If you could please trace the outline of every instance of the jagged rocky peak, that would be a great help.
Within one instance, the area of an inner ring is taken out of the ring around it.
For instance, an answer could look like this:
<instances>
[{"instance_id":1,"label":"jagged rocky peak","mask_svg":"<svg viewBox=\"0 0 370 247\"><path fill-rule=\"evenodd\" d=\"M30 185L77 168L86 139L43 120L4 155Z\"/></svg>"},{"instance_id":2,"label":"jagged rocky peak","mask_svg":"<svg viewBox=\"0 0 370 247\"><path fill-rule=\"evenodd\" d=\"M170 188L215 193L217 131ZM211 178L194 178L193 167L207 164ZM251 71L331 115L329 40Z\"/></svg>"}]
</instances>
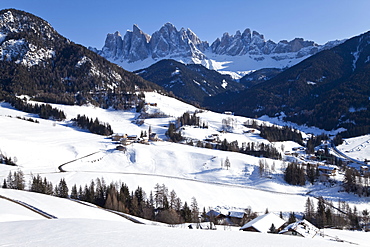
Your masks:
<instances>
[{"instance_id":1,"label":"jagged rocky peak","mask_svg":"<svg viewBox=\"0 0 370 247\"><path fill-rule=\"evenodd\" d=\"M150 39L150 36L144 33L137 25L133 25L133 30L131 33L128 31L125 36L124 41L124 57L129 61L133 61L142 60L148 58L150 54L150 52L148 49L148 43Z\"/></svg>"},{"instance_id":2,"label":"jagged rocky peak","mask_svg":"<svg viewBox=\"0 0 370 247\"><path fill-rule=\"evenodd\" d=\"M201 59L205 56L202 54L208 47L208 43L202 41L189 29L182 28L178 31L174 25L170 23L166 23L161 29L153 34L150 41L150 45L152 52L152 56L154 59L168 56L172 57L181 56L192 56Z\"/></svg>"},{"instance_id":3,"label":"jagged rocky peak","mask_svg":"<svg viewBox=\"0 0 370 247\"><path fill-rule=\"evenodd\" d=\"M209 47L208 43L200 40L195 33L188 29L183 28L179 31L172 23L165 23L158 31L154 32L151 36L145 33L136 25L133 26L133 31L127 31L123 38L117 32L114 34L108 34L106 40L105 44L101 52L100 52L103 56L113 60L126 60L129 62L133 62L146 59L150 57L154 59L157 59L165 57L174 57L178 56L195 57L200 59L204 58L203 52Z\"/></svg>"},{"instance_id":4,"label":"jagged rocky peak","mask_svg":"<svg viewBox=\"0 0 370 247\"><path fill-rule=\"evenodd\" d=\"M251 32L250 28L246 28L243 33L236 31L235 35L231 35L225 31L221 39L217 38L215 42L212 43L211 48L212 52L216 54L223 55L232 55L230 56L244 55L250 51L254 52L258 54L260 49L264 46L265 43L264 36L260 34L256 31ZM258 51L253 51L256 50Z\"/></svg>"},{"instance_id":5,"label":"jagged rocky peak","mask_svg":"<svg viewBox=\"0 0 370 247\"><path fill-rule=\"evenodd\" d=\"M230 55L232 56L249 54L252 55L264 55L286 53L300 53L296 55L299 56L298 57L316 53L318 50L318 45L312 41L306 41L301 38L296 38L291 41L283 40L276 43L270 40L265 41L264 35L256 31L251 31L248 27L242 34L239 30L233 35L229 35L228 33L224 33L221 39L217 39L212 43L211 48L212 52L216 54L223 55ZM310 48L303 51L301 50L306 47Z\"/></svg>"},{"instance_id":6,"label":"jagged rocky peak","mask_svg":"<svg viewBox=\"0 0 370 247\"><path fill-rule=\"evenodd\" d=\"M251 59L255 61L263 61L267 58L277 61L276 67L292 65L292 62L298 62L300 58L308 57L324 49L328 49L338 44L335 42L320 46L311 41L307 41L300 38L296 38L290 41L283 40L276 43L270 39L266 41L264 35L256 31L246 28L243 32L238 31L233 35L225 32L221 38L217 38L210 46L208 42L200 40L194 32L189 29L182 28L179 30L171 23L166 23L157 31L150 36L146 34L135 24L132 31L127 31L123 39L118 33L108 35L105 45L98 53L111 61L123 64L127 62L131 63L144 60L148 58L154 61L165 58L170 58L182 61L206 64L212 69L211 56L223 55L232 56L242 56L247 55ZM282 63L282 60L287 61Z\"/></svg>"},{"instance_id":7,"label":"jagged rocky peak","mask_svg":"<svg viewBox=\"0 0 370 247\"><path fill-rule=\"evenodd\" d=\"M103 52L107 55L109 54L110 57L119 57L123 55L122 53L123 43L122 37L120 33L120 32L117 31L113 34L107 34L106 41L105 39L105 44L103 48Z\"/></svg>"}]
</instances>

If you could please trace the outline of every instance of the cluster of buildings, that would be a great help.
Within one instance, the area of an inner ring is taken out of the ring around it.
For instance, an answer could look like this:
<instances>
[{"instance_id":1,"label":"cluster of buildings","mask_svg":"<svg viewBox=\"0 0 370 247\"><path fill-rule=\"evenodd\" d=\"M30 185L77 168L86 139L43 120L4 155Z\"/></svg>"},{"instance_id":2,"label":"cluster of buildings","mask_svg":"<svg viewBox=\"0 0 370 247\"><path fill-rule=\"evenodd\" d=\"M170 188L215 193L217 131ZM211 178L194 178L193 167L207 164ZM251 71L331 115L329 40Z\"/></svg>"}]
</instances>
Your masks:
<instances>
[{"instance_id":1,"label":"cluster of buildings","mask_svg":"<svg viewBox=\"0 0 370 247\"><path fill-rule=\"evenodd\" d=\"M149 141L161 141L161 140L157 134L152 132L153 133L149 133L149 136L142 136L140 137L136 135L120 134L116 134L112 135L112 141L119 145L115 148L118 150L122 151L126 151L126 146L136 143L149 144Z\"/></svg>"},{"instance_id":2,"label":"cluster of buildings","mask_svg":"<svg viewBox=\"0 0 370 247\"><path fill-rule=\"evenodd\" d=\"M266 213L251 220L243 225L239 230L245 231L267 233L273 233L287 235L298 236L308 238L312 238L319 234L320 230L310 222L304 219L303 220L299 220L293 223L289 224L284 220L275 214L273 213ZM213 218L216 224L225 225L232 225L236 226L240 225L246 213L235 211L219 212L214 210L210 210L207 214L208 217Z\"/></svg>"}]
</instances>

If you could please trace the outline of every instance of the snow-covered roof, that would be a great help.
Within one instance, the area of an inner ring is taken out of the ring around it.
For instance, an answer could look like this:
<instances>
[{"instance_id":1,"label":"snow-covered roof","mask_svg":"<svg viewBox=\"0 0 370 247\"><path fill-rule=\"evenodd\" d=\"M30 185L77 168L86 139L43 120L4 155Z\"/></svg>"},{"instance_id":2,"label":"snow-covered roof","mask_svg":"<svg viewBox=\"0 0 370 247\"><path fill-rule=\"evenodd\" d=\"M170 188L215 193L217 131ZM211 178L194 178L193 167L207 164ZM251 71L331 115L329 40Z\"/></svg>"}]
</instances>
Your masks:
<instances>
[{"instance_id":1,"label":"snow-covered roof","mask_svg":"<svg viewBox=\"0 0 370 247\"><path fill-rule=\"evenodd\" d=\"M308 221L304 219L290 224L281 231L278 233L281 234L285 233L289 231L294 231L298 233L302 236L306 238L313 238L319 231L320 230Z\"/></svg>"},{"instance_id":2,"label":"snow-covered roof","mask_svg":"<svg viewBox=\"0 0 370 247\"><path fill-rule=\"evenodd\" d=\"M221 213L217 211L213 210L211 210L205 214L210 217L216 217L220 215Z\"/></svg>"},{"instance_id":3,"label":"snow-covered roof","mask_svg":"<svg viewBox=\"0 0 370 247\"><path fill-rule=\"evenodd\" d=\"M319 167L318 165L318 169L326 170L330 170L333 171L337 169L334 167L332 167L320 165Z\"/></svg>"},{"instance_id":4,"label":"snow-covered roof","mask_svg":"<svg viewBox=\"0 0 370 247\"><path fill-rule=\"evenodd\" d=\"M239 211L229 211L229 217L240 218L241 220L244 216L245 212Z\"/></svg>"},{"instance_id":5,"label":"snow-covered roof","mask_svg":"<svg viewBox=\"0 0 370 247\"><path fill-rule=\"evenodd\" d=\"M285 221L273 213L269 213L260 216L247 223L239 229L242 230L244 230L248 228L252 227L259 232L268 233L273 223L275 228L279 228L281 226L285 223Z\"/></svg>"}]
</instances>

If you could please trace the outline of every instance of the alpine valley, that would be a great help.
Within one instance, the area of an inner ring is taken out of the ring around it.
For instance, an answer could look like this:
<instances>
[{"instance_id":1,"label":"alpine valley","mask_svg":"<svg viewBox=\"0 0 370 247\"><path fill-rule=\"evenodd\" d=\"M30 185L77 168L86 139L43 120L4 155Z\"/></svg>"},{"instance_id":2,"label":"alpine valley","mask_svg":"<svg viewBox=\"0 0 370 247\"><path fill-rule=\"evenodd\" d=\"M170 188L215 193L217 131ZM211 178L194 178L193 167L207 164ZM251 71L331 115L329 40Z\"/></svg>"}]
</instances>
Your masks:
<instances>
[{"instance_id":1,"label":"alpine valley","mask_svg":"<svg viewBox=\"0 0 370 247\"><path fill-rule=\"evenodd\" d=\"M136 25L122 37L118 32L108 35L104 47L100 50L79 45L62 36L46 21L32 14L14 9L0 10L0 231L1 246L172 246L236 246L248 243L253 246L368 246L370 182L369 162L370 146L370 46L370 32L344 41L335 41L320 45L299 38L275 43L257 32L247 29L234 35L225 34L211 44L201 40L189 29L177 29L169 22L149 37Z\"/></svg>"}]
</instances>

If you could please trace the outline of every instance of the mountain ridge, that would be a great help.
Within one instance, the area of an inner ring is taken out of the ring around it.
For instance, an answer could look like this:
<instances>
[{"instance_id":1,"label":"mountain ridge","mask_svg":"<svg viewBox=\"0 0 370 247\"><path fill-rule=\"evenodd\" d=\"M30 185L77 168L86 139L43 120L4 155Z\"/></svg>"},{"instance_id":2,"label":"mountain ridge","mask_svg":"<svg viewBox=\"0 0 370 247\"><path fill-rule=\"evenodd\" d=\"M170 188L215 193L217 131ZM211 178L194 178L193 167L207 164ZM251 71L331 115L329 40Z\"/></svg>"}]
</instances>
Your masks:
<instances>
[{"instance_id":1,"label":"mountain ridge","mask_svg":"<svg viewBox=\"0 0 370 247\"><path fill-rule=\"evenodd\" d=\"M123 67L133 71L147 67L161 59L173 59L185 63L190 63L201 64L210 69L236 72L241 71L247 71L265 68L280 68L289 67L318 52L325 49L329 49L343 42L344 41L330 41L323 45L319 45L312 41L307 41L302 38L296 38L290 41L282 40L276 43L270 40L265 40L264 36L256 31L252 31L248 28L242 32L238 31L233 36L226 32L221 38L217 38L211 45L206 41L201 41L196 34L189 29L181 28L179 31L172 23L166 23L157 31L150 35L146 34L136 25L133 26L133 31L128 30L123 37L118 31L113 34L108 34L104 45L101 50L89 48L111 61L118 64Z\"/></svg>"},{"instance_id":2,"label":"mountain ridge","mask_svg":"<svg viewBox=\"0 0 370 247\"><path fill-rule=\"evenodd\" d=\"M369 114L370 106L369 96L370 92L370 31L361 35L354 37L331 49L322 51L283 71L271 79L238 93L230 95L222 94L209 99L208 106L219 111L228 109L245 116L259 116L263 115L276 116L283 116L285 120L317 127L328 130L343 127L349 131L344 135L351 136L362 135L370 130Z\"/></svg>"},{"instance_id":3,"label":"mountain ridge","mask_svg":"<svg viewBox=\"0 0 370 247\"><path fill-rule=\"evenodd\" d=\"M232 92L244 90L244 85L234 81L229 75L223 75L214 70L210 70L199 64L184 64L171 59L163 59L147 68L133 72L150 81L151 81L159 85L168 91L192 104L201 105L206 97L214 96L227 91Z\"/></svg>"}]
</instances>

